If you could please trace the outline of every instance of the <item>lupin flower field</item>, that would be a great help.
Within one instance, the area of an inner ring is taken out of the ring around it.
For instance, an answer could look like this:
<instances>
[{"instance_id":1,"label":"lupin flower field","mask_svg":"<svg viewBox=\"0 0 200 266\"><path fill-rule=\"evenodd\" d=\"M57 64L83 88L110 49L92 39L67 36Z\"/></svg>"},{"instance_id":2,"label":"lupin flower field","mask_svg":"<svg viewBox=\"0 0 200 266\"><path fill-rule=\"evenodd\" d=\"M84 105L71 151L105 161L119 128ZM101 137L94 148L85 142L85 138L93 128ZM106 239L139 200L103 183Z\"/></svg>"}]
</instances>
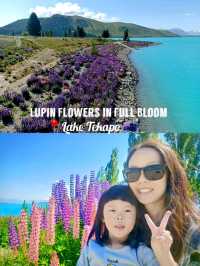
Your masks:
<instances>
[{"instance_id":1,"label":"lupin flower field","mask_svg":"<svg viewBox=\"0 0 200 266\"><path fill-rule=\"evenodd\" d=\"M55 131L51 124L51 119L48 115L42 116L38 114L35 116L31 116L31 110L44 108L48 109L53 108L57 110L60 108L83 108L87 107L98 108L112 108L124 106L124 102L123 98L130 102L130 107L135 107L136 101L134 97L134 88L137 82L136 72L130 70L130 64L126 62L127 56L130 51L129 45L124 45L100 39L88 41L84 46L81 42L81 49L66 53L60 53L54 66L50 67L39 67L27 76L26 82L23 86L19 85L17 90L9 89L4 89L10 86L5 87L0 95L0 130L12 132L14 131L21 132L53 132ZM56 112L56 118L61 126L57 128L57 132L63 132L62 126L62 122L83 124L88 121L82 117L59 117ZM103 124L107 123L111 124L116 122L113 117L109 118L101 117L97 119ZM130 99L120 94L130 90L131 94ZM128 82L128 88L123 87ZM63 41L66 47L66 42Z\"/></svg>"},{"instance_id":2,"label":"lupin flower field","mask_svg":"<svg viewBox=\"0 0 200 266\"><path fill-rule=\"evenodd\" d=\"M56 266L60 265L75 266L81 250L86 242L95 217L98 201L102 193L110 187L109 181L99 181L95 176L95 172L91 171L89 179L86 175L82 180L79 175L71 175L70 178L69 190L64 180L62 180L52 185L52 191L46 208L42 208L33 202L30 213L25 207L21 209L21 213L19 217L0 217L0 265L11 266L16 265L23 266L45 265Z\"/></svg>"}]
</instances>

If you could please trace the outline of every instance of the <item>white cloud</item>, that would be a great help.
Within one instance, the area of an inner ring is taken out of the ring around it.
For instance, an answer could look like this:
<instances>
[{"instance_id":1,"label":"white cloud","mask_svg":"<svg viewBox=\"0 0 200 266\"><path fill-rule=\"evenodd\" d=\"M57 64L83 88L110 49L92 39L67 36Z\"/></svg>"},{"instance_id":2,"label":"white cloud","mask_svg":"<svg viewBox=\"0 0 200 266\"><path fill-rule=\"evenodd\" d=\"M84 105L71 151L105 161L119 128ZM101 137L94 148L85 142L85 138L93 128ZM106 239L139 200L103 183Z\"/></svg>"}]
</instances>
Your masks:
<instances>
[{"instance_id":1,"label":"white cloud","mask_svg":"<svg viewBox=\"0 0 200 266\"><path fill-rule=\"evenodd\" d=\"M109 16L105 13L101 12L96 12L92 11L87 8L83 8L78 5L80 4L68 2L59 2L52 6L47 7L43 6L36 6L35 8L31 8L29 11L29 13L35 12L39 17L47 17L51 16L55 14L68 15L76 15L85 17L93 19L100 21L105 21L109 22L116 21L120 21L120 19L116 17L107 17Z\"/></svg>"}]
</instances>

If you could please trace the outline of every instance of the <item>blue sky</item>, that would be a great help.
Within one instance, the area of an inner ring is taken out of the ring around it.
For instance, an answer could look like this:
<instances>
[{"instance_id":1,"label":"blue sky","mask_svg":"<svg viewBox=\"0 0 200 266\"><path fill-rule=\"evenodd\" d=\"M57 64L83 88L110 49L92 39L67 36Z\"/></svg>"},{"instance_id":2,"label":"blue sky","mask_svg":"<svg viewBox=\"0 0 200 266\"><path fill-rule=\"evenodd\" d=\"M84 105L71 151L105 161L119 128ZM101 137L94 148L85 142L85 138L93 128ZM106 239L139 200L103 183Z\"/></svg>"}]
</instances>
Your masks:
<instances>
[{"instance_id":1,"label":"blue sky","mask_svg":"<svg viewBox=\"0 0 200 266\"><path fill-rule=\"evenodd\" d=\"M43 1L39 0L16 0L14 1L8 0L6 1L1 1L0 8L0 27L18 19L25 18L29 16L31 10L37 11L42 16L46 16L50 14L57 13L74 14L86 16L104 21L115 21L115 20L134 23L154 28L170 29L179 27L186 30L200 30L200 0L150 0L127 0L123 1L117 0L72 0L69 2L60 0L47 0Z\"/></svg>"},{"instance_id":2,"label":"blue sky","mask_svg":"<svg viewBox=\"0 0 200 266\"><path fill-rule=\"evenodd\" d=\"M128 134L74 134L70 135L60 134L0 134L0 141L1 152L0 159L0 199L35 200L47 200L51 192L51 185L62 178L67 182L69 179L70 174L78 174L82 177L86 174L89 176L91 170L98 171L101 166L105 167L109 160L113 148L117 147L119 151L119 166L121 170L127 154L128 146Z\"/></svg>"}]
</instances>

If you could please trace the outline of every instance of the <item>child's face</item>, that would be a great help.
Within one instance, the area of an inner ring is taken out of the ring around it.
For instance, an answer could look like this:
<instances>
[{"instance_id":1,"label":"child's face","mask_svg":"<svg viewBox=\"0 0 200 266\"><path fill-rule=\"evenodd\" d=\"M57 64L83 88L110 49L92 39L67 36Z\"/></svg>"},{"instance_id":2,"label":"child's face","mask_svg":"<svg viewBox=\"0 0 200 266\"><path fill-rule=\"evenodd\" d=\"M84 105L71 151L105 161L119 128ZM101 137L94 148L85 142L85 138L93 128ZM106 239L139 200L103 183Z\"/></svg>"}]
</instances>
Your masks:
<instances>
[{"instance_id":1,"label":"child's face","mask_svg":"<svg viewBox=\"0 0 200 266\"><path fill-rule=\"evenodd\" d=\"M136 218L136 208L128 202L127 201L117 200L112 200L105 204L103 212L104 219L102 220L104 221L109 233L109 239L111 243L115 242L119 242L120 243L127 240L129 234L133 229L135 224Z\"/></svg>"}]
</instances>

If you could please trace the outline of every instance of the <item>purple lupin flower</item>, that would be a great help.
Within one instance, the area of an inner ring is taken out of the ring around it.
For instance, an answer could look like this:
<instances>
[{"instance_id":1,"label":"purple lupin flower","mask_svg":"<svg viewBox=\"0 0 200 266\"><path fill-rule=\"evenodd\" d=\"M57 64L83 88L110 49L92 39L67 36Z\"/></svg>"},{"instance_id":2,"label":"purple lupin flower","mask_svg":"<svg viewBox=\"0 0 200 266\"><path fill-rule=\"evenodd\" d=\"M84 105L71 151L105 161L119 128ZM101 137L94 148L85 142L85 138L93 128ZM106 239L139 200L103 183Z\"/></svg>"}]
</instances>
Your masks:
<instances>
[{"instance_id":1,"label":"purple lupin flower","mask_svg":"<svg viewBox=\"0 0 200 266\"><path fill-rule=\"evenodd\" d=\"M101 193L102 193L107 190L109 189L110 185L111 184L107 181L105 181L101 183Z\"/></svg>"},{"instance_id":2,"label":"purple lupin flower","mask_svg":"<svg viewBox=\"0 0 200 266\"><path fill-rule=\"evenodd\" d=\"M46 118L44 118L38 117L40 118L34 117L24 117L26 118L22 118L21 122L21 126L20 130L23 132L53 132L50 120Z\"/></svg>"},{"instance_id":3,"label":"purple lupin flower","mask_svg":"<svg viewBox=\"0 0 200 266\"><path fill-rule=\"evenodd\" d=\"M87 175L85 175L83 179L83 184L81 188L82 192L82 198L85 202L87 195L87 178L88 180Z\"/></svg>"},{"instance_id":4,"label":"purple lupin flower","mask_svg":"<svg viewBox=\"0 0 200 266\"><path fill-rule=\"evenodd\" d=\"M66 232L69 231L70 226L71 212L70 200L68 195L66 186L64 181L62 180L60 180L59 184L58 182L59 198L59 203L58 201L60 212L61 210L61 218Z\"/></svg>"},{"instance_id":5,"label":"purple lupin flower","mask_svg":"<svg viewBox=\"0 0 200 266\"><path fill-rule=\"evenodd\" d=\"M12 249L16 251L18 249L19 245L19 241L17 232L16 227L12 221L10 219L9 224L9 244Z\"/></svg>"},{"instance_id":6,"label":"purple lupin flower","mask_svg":"<svg viewBox=\"0 0 200 266\"><path fill-rule=\"evenodd\" d=\"M100 186L101 186L99 182L96 180L94 186L95 194L95 198L99 201L101 194L101 190Z\"/></svg>"},{"instance_id":7,"label":"purple lupin flower","mask_svg":"<svg viewBox=\"0 0 200 266\"><path fill-rule=\"evenodd\" d=\"M90 172L90 184L94 185L95 181L95 171L93 170L91 171Z\"/></svg>"},{"instance_id":8,"label":"purple lupin flower","mask_svg":"<svg viewBox=\"0 0 200 266\"><path fill-rule=\"evenodd\" d=\"M2 120L4 125L7 125L12 123L13 121L13 117L12 112L9 108L5 107L1 108L0 109L0 120Z\"/></svg>"},{"instance_id":9,"label":"purple lupin flower","mask_svg":"<svg viewBox=\"0 0 200 266\"><path fill-rule=\"evenodd\" d=\"M47 227L47 217L45 209L41 210L41 229L44 229L44 231Z\"/></svg>"},{"instance_id":10,"label":"purple lupin flower","mask_svg":"<svg viewBox=\"0 0 200 266\"><path fill-rule=\"evenodd\" d=\"M69 229L70 220L72 213L70 202L70 201L65 184L66 183L62 180L59 181L59 182L53 185L52 190L52 195L54 196L56 204L55 213L55 218L57 223L60 218L62 220L64 227L66 231Z\"/></svg>"},{"instance_id":11,"label":"purple lupin flower","mask_svg":"<svg viewBox=\"0 0 200 266\"><path fill-rule=\"evenodd\" d=\"M65 196L67 193L66 186L64 180L60 180L58 184L59 189L60 201L62 201L62 200Z\"/></svg>"},{"instance_id":12,"label":"purple lupin flower","mask_svg":"<svg viewBox=\"0 0 200 266\"><path fill-rule=\"evenodd\" d=\"M81 197L80 182L80 176L78 175L76 175L76 179L75 190L75 199L78 199L80 202Z\"/></svg>"},{"instance_id":13,"label":"purple lupin flower","mask_svg":"<svg viewBox=\"0 0 200 266\"><path fill-rule=\"evenodd\" d=\"M55 183L57 184L54 184L52 193L52 197L53 195L55 199L55 218L56 224L59 220L59 218L60 220L62 215L61 212L60 196L60 188L59 183Z\"/></svg>"},{"instance_id":14,"label":"purple lupin flower","mask_svg":"<svg viewBox=\"0 0 200 266\"><path fill-rule=\"evenodd\" d=\"M65 196L62 201L62 219L64 228L67 233L70 229L70 226L71 212L70 200L69 199L67 196Z\"/></svg>"},{"instance_id":15,"label":"purple lupin flower","mask_svg":"<svg viewBox=\"0 0 200 266\"><path fill-rule=\"evenodd\" d=\"M59 182L53 185L52 190L52 195L54 196L56 205L55 212L56 223L57 221L58 223L58 220L62 218L62 213L61 206L63 195L65 192L65 186L64 181L59 181Z\"/></svg>"},{"instance_id":16,"label":"purple lupin flower","mask_svg":"<svg viewBox=\"0 0 200 266\"><path fill-rule=\"evenodd\" d=\"M72 173L70 176L70 194L71 202L75 201L74 200L74 176Z\"/></svg>"},{"instance_id":17,"label":"purple lupin flower","mask_svg":"<svg viewBox=\"0 0 200 266\"><path fill-rule=\"evenodd\" d=\"M58 188L57 183L56 183L52 185L52 196L54 197L55 201L55 221L57 222L59 219L59 212L60 214L59 210L59 206L58 201L59 201Z\"/></svg>"},{"instance_id":18,"label":"purple lupin flower","mask_svg":"<svg viewBox=\"0 0 200 266\"><path fill-rule=\"evenodd\" d=\"M80 217L83 221L84 218L85 208L87 196L87 175L85 175L82 182L81 183L81 194L80 209Z\"/></svg>"}]
</instances>

